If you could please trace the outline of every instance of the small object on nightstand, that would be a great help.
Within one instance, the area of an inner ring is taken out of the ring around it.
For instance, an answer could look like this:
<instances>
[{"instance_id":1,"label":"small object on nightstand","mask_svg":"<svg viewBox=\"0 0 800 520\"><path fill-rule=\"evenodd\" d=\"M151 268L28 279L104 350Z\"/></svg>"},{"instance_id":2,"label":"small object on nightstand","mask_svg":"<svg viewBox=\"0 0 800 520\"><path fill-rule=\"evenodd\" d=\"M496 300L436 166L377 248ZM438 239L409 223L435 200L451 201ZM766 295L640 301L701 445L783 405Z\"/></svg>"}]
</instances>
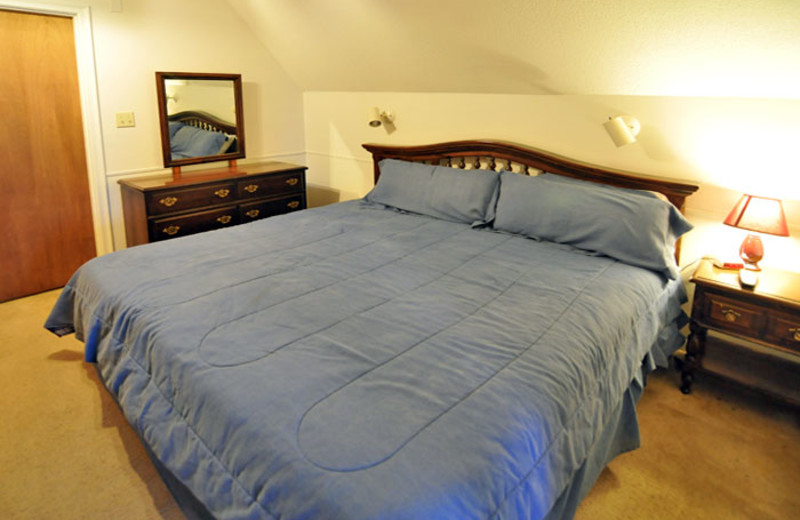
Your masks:
<instances>
[{"instance_id":1,"label":"small object on nightstand","mask_svg":"<svg viewBox=\"0 0 800 520\"><path fill-rule=\"evenodd\" d=\"M737 262L724 262L714 257L705 257L710 259L715 267L719 269L730 270L740 270L744 268L744 264Z\"/></svg>"},{"instance_id":2,"label":"small object on nightstand","mask_svg":"<svg viewBox=\"0 0 800 520\"><path fill-rule=\"evenodd\" d=\"M751 289L757 285L758 281L758 276L757 272L750 269L745 268L741 268L738 273L740 285L744 288Z\"/></svg>"}]
</instances>

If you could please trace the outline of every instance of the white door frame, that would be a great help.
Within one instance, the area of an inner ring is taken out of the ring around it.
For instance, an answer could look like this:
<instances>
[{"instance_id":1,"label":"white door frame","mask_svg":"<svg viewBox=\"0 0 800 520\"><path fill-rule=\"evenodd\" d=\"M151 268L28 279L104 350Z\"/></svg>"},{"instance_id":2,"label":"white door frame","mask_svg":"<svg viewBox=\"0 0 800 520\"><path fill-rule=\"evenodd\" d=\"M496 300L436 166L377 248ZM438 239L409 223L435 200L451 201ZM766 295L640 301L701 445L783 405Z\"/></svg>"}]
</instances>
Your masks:
<instances>
[{"instance_id":1,"label":"white door frame","mask_svg":"<svg viewBox=\"0 0 800 520\"><path fill-rule=\"evenodd\" d=\"M82 116L90 195L94 231L97 254L102 255L114 251L108 195L96 74L90 6L71 6L55 5L31 1L0 0L0 9L15 11L71 17L73 21Z\"/></svg>"}]
</instances>

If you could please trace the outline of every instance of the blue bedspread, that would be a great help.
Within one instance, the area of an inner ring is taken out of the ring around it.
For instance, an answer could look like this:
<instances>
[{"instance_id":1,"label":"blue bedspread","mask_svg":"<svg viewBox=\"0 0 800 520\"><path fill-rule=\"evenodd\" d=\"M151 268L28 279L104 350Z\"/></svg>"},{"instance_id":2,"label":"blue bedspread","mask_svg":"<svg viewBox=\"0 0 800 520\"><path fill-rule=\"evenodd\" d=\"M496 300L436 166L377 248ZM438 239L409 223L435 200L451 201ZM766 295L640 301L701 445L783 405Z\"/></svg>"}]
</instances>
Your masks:
<instances>
[{"instance_id":1,"label":"blue bedspread","mask_svg":"<svg viewBox=\"0 0 800 520\"><path fill-rule=\"evenodd\" d=\"M60 333L75 331L128 419L159 460L219 518L322 519L536 519L544 517L580 467L647 356L661 361L680 344L682 285L654 273L558 245L374 207L356 200L222 230L133 248L92 260L78 271L64 291L45 326Z\"/></svg>"}]
</instances>

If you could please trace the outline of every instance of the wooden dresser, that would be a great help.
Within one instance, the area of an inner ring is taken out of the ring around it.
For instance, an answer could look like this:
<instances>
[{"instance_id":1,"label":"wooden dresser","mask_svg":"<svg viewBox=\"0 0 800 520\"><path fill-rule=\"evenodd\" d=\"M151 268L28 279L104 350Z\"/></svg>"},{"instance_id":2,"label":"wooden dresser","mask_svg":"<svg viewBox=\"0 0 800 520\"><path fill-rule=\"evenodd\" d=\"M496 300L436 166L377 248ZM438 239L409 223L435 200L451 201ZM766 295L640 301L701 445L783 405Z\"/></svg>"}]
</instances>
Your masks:
<instances>
[{"instance_id":1,"label":"wooden dresser","mask_svg":"<svg viewBox=\"0 0 800 520\"><path fill-rule=\"evenodd\" d=\"M175 177L170 175L120 180L125 225L128 247L235 225L306 208L305 167L284 162L261 162L202 170Z\"/></svg>"}]
</instances>

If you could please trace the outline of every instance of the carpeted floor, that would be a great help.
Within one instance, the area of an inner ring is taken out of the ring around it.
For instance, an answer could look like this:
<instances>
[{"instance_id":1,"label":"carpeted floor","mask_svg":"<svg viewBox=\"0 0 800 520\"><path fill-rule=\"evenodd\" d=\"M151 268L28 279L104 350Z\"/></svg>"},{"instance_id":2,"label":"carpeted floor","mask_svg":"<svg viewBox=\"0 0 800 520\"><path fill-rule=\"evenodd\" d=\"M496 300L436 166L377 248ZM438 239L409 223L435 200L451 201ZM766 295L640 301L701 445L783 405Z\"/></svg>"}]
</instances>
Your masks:
<instances>
[{"instance_id":1,"label":"carpeted floor","mask_svg":"<svg viewBox=\"0 0 800 520\"><path fill-rule=\"evenodd\" d=\"M59 339L41 327L59 291L55 291L0 304L0 466L0 519L132 519L180 519L184 518L158 476L135 435L99 381L92 366L82 361L82 345L71 336ZM665 370L652 375L639 408L643 448L616 458L605 471L578 511L577 520L671 519L675 518L774 519L800 518L800 411L721 382L700 376L693 395L684 397L677 389L677 374Z\"/></svg>"}]
</instances>

